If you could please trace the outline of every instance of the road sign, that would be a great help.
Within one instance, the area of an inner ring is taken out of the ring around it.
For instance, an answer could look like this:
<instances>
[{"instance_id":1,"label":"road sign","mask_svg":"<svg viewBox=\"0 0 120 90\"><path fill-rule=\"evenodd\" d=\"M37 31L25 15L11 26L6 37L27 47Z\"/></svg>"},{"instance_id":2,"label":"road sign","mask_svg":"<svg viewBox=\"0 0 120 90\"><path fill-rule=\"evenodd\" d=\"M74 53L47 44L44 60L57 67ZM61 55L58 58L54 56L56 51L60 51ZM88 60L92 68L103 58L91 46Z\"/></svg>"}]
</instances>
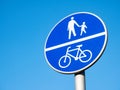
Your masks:
<instances>
[{"instance_id":1,"label":"road sign","mask_svg":"<svg viewBox=\"0 0 120 90\"><path fill-rule=\"evenodd\" d=\"M49 65L55 70L59 72L68 74L75 73L82 71L93 65L99 58L103 52L105 48L107 40L107 32L106 27L103 21L99 17L94 14L87 12L77 12L79 13L75 13L68 16L59 21L52 29L47 38L45 45L44 51L46 59Z\"/></svg>"}]
</instances>

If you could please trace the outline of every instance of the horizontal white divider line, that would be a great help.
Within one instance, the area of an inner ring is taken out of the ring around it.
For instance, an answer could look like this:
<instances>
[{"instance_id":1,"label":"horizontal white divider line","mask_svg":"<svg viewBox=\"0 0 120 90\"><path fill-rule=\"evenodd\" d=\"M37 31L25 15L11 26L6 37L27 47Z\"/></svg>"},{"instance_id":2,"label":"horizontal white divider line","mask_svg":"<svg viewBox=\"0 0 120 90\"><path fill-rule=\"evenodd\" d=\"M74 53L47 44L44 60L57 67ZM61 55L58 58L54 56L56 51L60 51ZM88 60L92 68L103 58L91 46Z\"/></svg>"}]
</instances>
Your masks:
<instances>
[{"instance_id":1,"label":"horizontal white divider line","mask_svg":"<svg viewBox=\"0 0 120 90\"><path fill-rule=\"evenodd\" d=\"M45 49L45 51L48 51L59 48L70 45L76 43L80 42L94 38L105 35L106 33L107 32L103 32L89 36L79 39L68 42L54 46L50 47Z\"/></svg>"}]
</instances>

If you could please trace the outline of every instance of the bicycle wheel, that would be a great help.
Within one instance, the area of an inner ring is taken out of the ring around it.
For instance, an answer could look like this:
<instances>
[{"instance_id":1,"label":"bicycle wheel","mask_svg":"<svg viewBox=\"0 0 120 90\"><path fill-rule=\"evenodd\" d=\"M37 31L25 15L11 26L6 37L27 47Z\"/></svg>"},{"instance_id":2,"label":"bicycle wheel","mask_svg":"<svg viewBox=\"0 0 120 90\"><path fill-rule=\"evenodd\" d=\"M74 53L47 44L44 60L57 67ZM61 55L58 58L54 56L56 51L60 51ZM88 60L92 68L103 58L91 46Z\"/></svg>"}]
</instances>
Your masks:
<instances>
[{"instance_id":1,"label":"bicycle wheel","mask_svg":"<svg viewBox=\"0 0 120 90\"><path fill-rule=\"evenodd\" d=\"M68 56L62 56L59 60L59 62L58 63L61 68L65 68L69 66L71 63L71 58Z\"/></svg>"},{"instance_id":2,"label":"bicycle wheel","mask_svg":"<svg viewBox=\"0 0 120 90\"><path fill-rule=\"evenodd\" d=\"M79 60L84 63L88 62L92 57L92 52L89 50L83 50L83 53L80 53Z\"/></svg>"}]
</instances>

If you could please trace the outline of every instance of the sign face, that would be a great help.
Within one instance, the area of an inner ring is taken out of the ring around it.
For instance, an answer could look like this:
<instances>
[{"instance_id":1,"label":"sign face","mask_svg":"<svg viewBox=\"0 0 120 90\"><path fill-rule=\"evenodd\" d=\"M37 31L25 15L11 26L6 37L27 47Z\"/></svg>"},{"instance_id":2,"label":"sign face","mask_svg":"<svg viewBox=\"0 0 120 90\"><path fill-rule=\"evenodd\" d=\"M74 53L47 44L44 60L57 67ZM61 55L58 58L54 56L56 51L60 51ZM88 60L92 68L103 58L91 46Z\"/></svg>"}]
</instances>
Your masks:
<instances>
[{"instance_id":1,"label":"sign face","mask_svg":"<svg viewBox=\"0 0 120 90\"><path fill-rule=\"evenodd\" d=\"M107 32L106 27L104 23L99 17L94 14L86 12L79 12L70 15L66 17L57 23L52 29L47 38L45 45L44 51L46 59L49 65L55 70L62 73L70 74L79 72L84 70L93 65L99 58L103 52L105 48L107 40Z\"/></svg>"}]
</instances>

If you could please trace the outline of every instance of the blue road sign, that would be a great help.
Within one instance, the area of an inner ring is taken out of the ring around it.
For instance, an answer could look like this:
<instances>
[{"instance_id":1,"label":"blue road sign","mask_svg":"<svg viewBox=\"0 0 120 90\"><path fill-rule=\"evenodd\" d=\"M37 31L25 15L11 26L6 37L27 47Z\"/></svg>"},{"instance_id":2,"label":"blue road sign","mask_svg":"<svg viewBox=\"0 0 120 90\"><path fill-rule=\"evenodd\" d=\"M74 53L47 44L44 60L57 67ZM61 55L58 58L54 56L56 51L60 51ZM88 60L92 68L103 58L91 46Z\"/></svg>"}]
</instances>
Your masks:
<instances>
[{"instance_id":1,"label":"blue road sign","mask_svg":"<svg viewBox=\"0 0 120 90\"><path fill-rule=\"evenodd\" d=\"M68 74L75 73L82 71L93 65L99 58L103 52L105 48L107 40L107 32L106 27L104 23L99 17L94 14L87 12L79 12L70 15L66 17L57 23L52 29L47 38L45 45L44 51L46 59L49 65L55 70L59 72Z\"/></svg>"}]
</instances>

